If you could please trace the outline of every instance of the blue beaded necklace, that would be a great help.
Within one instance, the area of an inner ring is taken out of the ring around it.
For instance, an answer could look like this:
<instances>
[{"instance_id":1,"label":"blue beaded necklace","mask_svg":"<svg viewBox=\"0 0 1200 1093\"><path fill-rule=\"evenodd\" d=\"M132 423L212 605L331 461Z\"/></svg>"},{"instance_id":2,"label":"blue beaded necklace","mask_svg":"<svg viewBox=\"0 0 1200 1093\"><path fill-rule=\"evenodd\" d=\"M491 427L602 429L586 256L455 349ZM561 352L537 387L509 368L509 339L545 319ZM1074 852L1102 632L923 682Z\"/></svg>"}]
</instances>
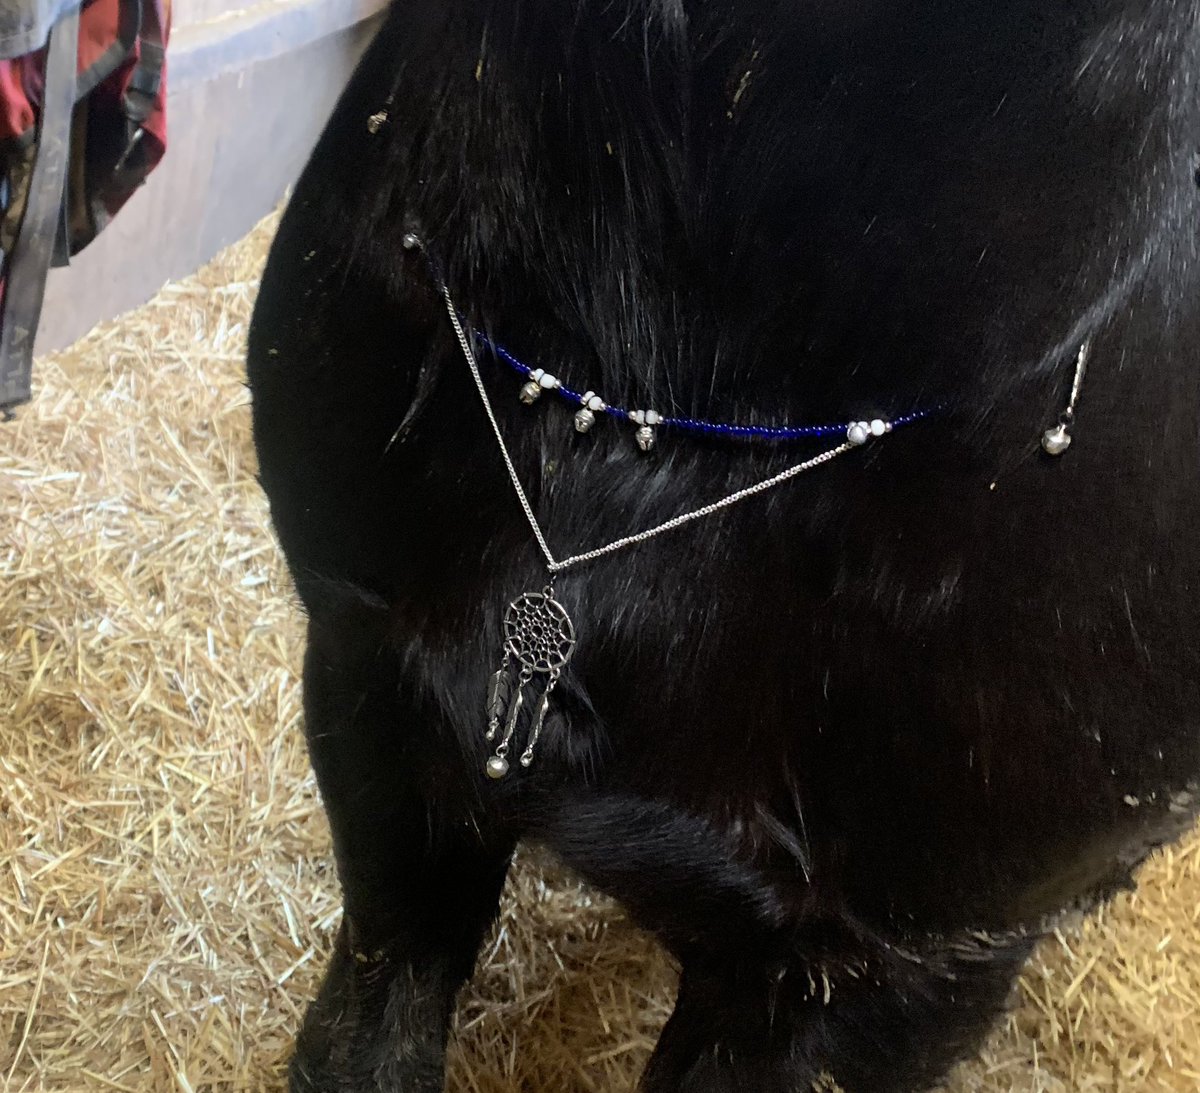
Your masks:
<instances>
[{"instance_id":1,"label":"blue beaded necklace","mask_svg":"<svg viewBox=\"0 0 1200 1093\"><path fill-rule=\"evenodd\" d=\"M632 422L638 426L637 439L644 451L653 445L653 429L657 426L685 433L743 439L759 439L780 441L833 436L842 436L857 444L896 428L935 416L938 409L919 410L888 420L880 419L863 422L769 426L723 423L677 416L662 415L653 410L630 410L609 405L592 391L579 392L546 371L526 364L504 347L476 329L472 333L477 343L528 381L521 389L521 401L531 404L548 390L580 408L574 417L577 432L588 433L595 422L597 412Z\"/></svg>"}]
</instances>

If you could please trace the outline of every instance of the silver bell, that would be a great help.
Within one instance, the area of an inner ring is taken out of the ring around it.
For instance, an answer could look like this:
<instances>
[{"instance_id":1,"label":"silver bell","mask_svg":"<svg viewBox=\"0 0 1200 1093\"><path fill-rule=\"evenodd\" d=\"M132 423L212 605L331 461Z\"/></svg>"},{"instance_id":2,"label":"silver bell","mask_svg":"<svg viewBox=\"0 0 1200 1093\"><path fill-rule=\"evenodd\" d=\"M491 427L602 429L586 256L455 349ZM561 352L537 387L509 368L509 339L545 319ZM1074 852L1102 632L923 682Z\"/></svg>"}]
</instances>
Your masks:
<instances>
[{"instance_id":1,"label":"silver bell","mask_svg":"<svg viewBox=\"0 0 1200 1093\"><path fill-rule=\"evenodd\" d=\"M1066 426L1061 423L1043 433L1041 443L1043 450L1051 456L1059 456L1067 450L1071 443L1071 436Z\"/></svg>"},{"instance_id":2,"label":"silver bell","mask_svg":"<svg viewBox=\"0 0 1200 1093\"><path fill-rule=\"evenodd\" d=\"M508 772L509 768L509 764L504 757L494 755L487 760L485 767L487 776L492 779L497 780L503 778Z\"/></svg>"},{"instance_id":3,"label":"silver bell","mask_svg":"<svg viewBox=\"0 0 1200 1093\"><path fill-rule=\"evenodd\" d=\"M635 437L637 444L641 451L646 452L650 451L653 447L655 443L655 435L653 427L646 425L642 425L636 430Z\"/></svg>"},{"instance_id":4,"label":"silver bell","mask_svg":"<svg viewBox=\"0 0 1200 1093\"><path fill-rule=\"evenodd\" d=\"M519 393L520 401L526 405L532 405L541 395L542 389L538 382L530 380L522 386Z\"/></svg>"},{"instance_id":5,"label":"silver bell","mask_svg":"<svg viewBox=\"0 0 1200 1093\"><path fill-rule=\"evenodd\" d=\"M576 412L574 416L574 425L576 432L583 434L588 433L596 422L595 414L589 409L585 407Z\"/></svg>"}]
</instances>

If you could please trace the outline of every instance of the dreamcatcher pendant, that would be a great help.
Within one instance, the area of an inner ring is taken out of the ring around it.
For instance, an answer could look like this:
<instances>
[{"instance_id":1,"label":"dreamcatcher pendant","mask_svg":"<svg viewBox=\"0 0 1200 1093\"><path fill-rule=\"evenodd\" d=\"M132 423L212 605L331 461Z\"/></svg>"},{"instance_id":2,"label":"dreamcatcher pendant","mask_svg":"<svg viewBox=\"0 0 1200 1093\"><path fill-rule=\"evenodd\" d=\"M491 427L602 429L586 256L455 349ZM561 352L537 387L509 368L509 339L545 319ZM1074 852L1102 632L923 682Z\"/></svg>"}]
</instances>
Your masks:
<instances>
[{"instance_id":1,"label":"dreamcatcher pendant","mask_svg":"<svg viewBox=\"0 0 1200 1093\"><path fill-rule=\"evenodd\" d=\"M548 585L539 593L525 593L510 603L503 622L504 646L502 663L492 677L489 691L487 713L489 720L485 739L490 742L500 738L494 754L488 758L485 769L489 778L502 779L510 769L508 756L524 704L526 687L539 675L549 677L541 694L536 700L526 746L519 759L521 767L530 767L544 723L552 693L574 650L575 636L572 622L564 607L555 599L553 585ZM515 687L510 677L514 666L518 671Z\"/></svg>"}]
</instances>

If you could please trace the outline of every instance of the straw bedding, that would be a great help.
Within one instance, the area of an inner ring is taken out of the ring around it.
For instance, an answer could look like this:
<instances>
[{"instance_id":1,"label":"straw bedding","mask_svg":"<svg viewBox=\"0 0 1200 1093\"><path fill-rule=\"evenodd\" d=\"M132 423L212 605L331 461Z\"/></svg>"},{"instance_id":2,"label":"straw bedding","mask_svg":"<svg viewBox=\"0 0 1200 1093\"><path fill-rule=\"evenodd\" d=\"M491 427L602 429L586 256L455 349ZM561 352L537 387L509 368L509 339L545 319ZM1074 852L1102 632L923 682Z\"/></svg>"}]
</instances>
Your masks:
<instances>
[{"instance_id":1,"label":"straw bedding","mask_svg":"<svg viewBox=\"0 0 1200 1093\"><path fill-rule=\"evenodd\" d=\"M340 914L326 828L301 742L299 688L302 628L254 477L242 356L246 325L273 223L268 221L195 277L166 287L152 303L39 364L39 396L0 437L0 1089L179 1091L279 1090L290 1038L318 978ZM1125 896L1080 932L1048 940L1023 976L1012 1010L980 1058L964 1066L948 1086L955 1093L1066 1093L1070 1091L1196 1091L1200 1081L1200 841L1197 837L1151 862L1135 895ZM507 891L503 913L459 1008L448 1086L456 1093L623 1091L630 1088L670 1007L673 970L615 907L546 861L522 853Z\"/></svg>"}]
</instances>

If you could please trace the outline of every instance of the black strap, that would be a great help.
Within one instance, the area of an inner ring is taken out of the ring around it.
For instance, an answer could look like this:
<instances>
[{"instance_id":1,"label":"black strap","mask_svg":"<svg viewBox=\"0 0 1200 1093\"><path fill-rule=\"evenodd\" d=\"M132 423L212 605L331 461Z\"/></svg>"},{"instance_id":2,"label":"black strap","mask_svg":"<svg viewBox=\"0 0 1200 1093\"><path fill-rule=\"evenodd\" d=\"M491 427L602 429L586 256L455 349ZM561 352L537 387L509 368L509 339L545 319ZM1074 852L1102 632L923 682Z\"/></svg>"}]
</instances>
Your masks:
<instances>
[{"instance_id":1,"label":"black strap","mask_svg":"<svg viewBox=\"0 0 1200 1093\"><path fill-rule=\"evenodd\" d=\"M151 0L145 0L144 4L139 2L140 26L138 39L139 51L138 61L130 75L124 99L124 107L127 117L138 125L142 125L152 112L160 87L165 55L165 47L163 29L160 24L157 5Z\"/></svg>"},{"instance_id":2,"label":"black strap","mask_svg":"<svg viewBox=\"0 0 1200 1093\"><path fill-rule=\"evenodd\" d=\"M77 100L82 100L107 78L128 58L136 43L141 29L142 11L142 0L118 0L118 21L115 40L93 64L90 68L78 75L75 95Z\"/></svg>"},{"instance_id":3,"label":"black strap","mask_svg":"<svg viewBox=\"0 0 1200 1093\"><path fill-rule=\"evenodd\" d=\"M113 185L124 190L131 190L142 182L146 173L143 157L138 153L145 122L154 110L160 88L165 56L165 42L157 6L153 0L126 0L137 5L139 19L138 60L129 77L123 99L123 109L126 119L125 145L112 170Z\"/></svg>"},{"instance_id":4,"label":"black strap","mask_svg":"<svg viewBox=\"0 0 1200 1093\"><path fill-rule=\"evenodd\" d=\"M46 280L57 239L68 165L72 109L74 104L79 25L78 10L63 17L51 31L46 51L45 82L36 155L20 229L5 270L5 292L0 327L0 412L7 414L12 406L30 400L33 347L45 291Z\"/></svg>"}]
</instances>

